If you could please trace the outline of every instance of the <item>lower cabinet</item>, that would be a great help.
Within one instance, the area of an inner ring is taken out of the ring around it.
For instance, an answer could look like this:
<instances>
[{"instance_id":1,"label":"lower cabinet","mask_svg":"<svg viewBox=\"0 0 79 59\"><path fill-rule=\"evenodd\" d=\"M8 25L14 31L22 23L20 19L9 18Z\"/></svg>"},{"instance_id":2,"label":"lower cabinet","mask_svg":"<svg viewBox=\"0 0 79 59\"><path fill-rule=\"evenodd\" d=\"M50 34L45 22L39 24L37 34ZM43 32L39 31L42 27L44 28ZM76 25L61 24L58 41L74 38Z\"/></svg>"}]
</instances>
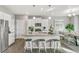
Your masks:
<instances>
[{"instance_id":1,"label":"lower cabinet","mask_svg":"<svg viewBox=\"0 0 79 59\"><path fill-rule=\"evenodd\" d=\"M10 33L9 36L9 41L8 39L9 43L8 44L9 46L15 42L15 33Z\"/></svg>"}]
</instances>

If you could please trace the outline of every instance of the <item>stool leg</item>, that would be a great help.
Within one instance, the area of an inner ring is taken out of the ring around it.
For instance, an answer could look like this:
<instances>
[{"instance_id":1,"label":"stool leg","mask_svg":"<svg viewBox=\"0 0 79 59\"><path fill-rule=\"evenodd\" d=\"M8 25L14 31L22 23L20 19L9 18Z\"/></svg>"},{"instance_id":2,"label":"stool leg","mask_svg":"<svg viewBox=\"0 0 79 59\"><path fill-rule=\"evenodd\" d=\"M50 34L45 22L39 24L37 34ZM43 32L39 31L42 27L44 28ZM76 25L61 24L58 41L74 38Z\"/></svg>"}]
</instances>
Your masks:
<instances>
[{"instance_id":1,"label":"stool leg","mask_svg":"<svg viewBox=\"0 0 79 59\"><path fill-rule=\"evenodd\" d=\"M46 42L44 42L45 53L46 51L47 53L46 48Z\"/></svg>"},{"instance_id":2,"label":"stool leg","mask_svg":"<svg viewBox=\"0 0 79 59\"><path fill-rule=\"evenodd\" d=\"M40 52L40 42L38 43L39 47L39 54Z\"/></svg>"},{"instance_id":3,"label":"stool leg","mask_svg":"<svg viewBox=\"0 0 79 59\"><path fill-rule=\"evenodd\" d=\"M54 43L54 54L55 52L55 41Z\"/></svg>"},{"instance_id":4,"label":"stool leg","mask_svg":"<svg viewBox=\"0 0 79 59\"><path fill-rule=\"evenodd\" d=\"M51 40L50 42L50 54L51 52Z\"/></svg>"},{"instance_id":5,"label":"stool leg","mask_svg":"<svg viewBox=\"0 0 79 59\"><path fill-rule=\"evenodd\" d=\"M51 40L50 42L50 54L51 52Z\"/></svg>"},{"instance_id":6,"label":"stool leg","mask_svg":"<svg viewBox=\"0 0 79 59\"><path fill-rule=\"evenodd\" d=\"M33 40L32 42L32 53L33 51Z\"/></svg>"},{"instance_id":7,"label":"stool leg","mask_svg":"<svg viewBox=\"0 0 79 59\"><path fill-rule=\"evenodd\" d=\"M31 54L32 52L32 40L31 42Z\"/></svg>"},{"instance_id":8,"label":"stool leg","mask_svg":"<svg viewBox=\"0 0 79 59\"><path fill-rule=\"evenodd\" d=\"M47 54L47 48L46 43L47 45L46 39L45 42L45 51Z\"/></svg>"}]
</instances>

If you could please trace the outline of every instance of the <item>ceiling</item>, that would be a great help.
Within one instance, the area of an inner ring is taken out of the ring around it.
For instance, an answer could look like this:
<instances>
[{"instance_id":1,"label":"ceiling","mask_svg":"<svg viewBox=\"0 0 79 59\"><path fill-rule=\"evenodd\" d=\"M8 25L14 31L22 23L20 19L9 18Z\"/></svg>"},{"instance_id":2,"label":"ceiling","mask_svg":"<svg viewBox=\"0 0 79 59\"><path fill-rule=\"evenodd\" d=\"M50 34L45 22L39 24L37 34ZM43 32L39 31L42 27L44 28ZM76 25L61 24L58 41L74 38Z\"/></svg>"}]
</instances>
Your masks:
<instances>
[{"instance_id":1,"label":"ceiling","mask_svg":"<svg viewBox=\"0 0 79 59\"><path fill-rule=\"evenodd\" d=\"M44 16L67 16L70 13L71 10L73 10L72 13L79 14L79 5L4 5L4 7L8 8L9 10L11 10L14 14L16 14L16 15L44 15ZM74 9L74 10L73 9Z\"/></svg>"}]
</instances>

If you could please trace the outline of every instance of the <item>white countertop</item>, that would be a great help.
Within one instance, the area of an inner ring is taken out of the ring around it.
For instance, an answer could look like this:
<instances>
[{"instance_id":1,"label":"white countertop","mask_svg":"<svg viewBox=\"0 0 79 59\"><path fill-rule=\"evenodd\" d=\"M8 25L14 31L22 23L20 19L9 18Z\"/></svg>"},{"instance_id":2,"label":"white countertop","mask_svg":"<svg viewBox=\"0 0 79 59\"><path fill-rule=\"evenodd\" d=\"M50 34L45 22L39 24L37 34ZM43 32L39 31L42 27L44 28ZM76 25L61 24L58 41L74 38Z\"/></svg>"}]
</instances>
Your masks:
<instances>
[{"instance_id":1,"label":"white countertop","mask_svg":"<svg viewBox=\"0 0 79 59\"><path fill-rule=\"evenodd\" d=\"M45 40L52 39L56 39L60 40L60 35L56 35L56 34L51 35L47 34L49 35L23 35L25 39L30 38L34 39L33 40L41 38L39 39L47 39Z\"/></svg>"}]
</instances>

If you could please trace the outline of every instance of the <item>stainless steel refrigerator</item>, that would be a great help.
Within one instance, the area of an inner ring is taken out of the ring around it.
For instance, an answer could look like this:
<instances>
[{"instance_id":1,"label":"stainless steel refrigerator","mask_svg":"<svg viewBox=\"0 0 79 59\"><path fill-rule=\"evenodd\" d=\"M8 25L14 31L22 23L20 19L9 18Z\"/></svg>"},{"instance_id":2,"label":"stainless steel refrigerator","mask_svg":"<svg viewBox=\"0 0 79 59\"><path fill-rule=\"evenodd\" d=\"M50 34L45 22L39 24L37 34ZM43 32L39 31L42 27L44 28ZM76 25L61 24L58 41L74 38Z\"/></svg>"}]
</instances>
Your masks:
<instances>
[{"instance_id":1,"label":"stainless steel refrigerator","mask_svg":"<svg viewBox=\"0 0 79 59\"><path fill-rule=\"evenodd\" d=\"M8 48L8 30L9 32L8 27L9 29L8 25L8 21L6 20L0 20L0 52L2 52Z\"/></svg>"}]
</instances>

